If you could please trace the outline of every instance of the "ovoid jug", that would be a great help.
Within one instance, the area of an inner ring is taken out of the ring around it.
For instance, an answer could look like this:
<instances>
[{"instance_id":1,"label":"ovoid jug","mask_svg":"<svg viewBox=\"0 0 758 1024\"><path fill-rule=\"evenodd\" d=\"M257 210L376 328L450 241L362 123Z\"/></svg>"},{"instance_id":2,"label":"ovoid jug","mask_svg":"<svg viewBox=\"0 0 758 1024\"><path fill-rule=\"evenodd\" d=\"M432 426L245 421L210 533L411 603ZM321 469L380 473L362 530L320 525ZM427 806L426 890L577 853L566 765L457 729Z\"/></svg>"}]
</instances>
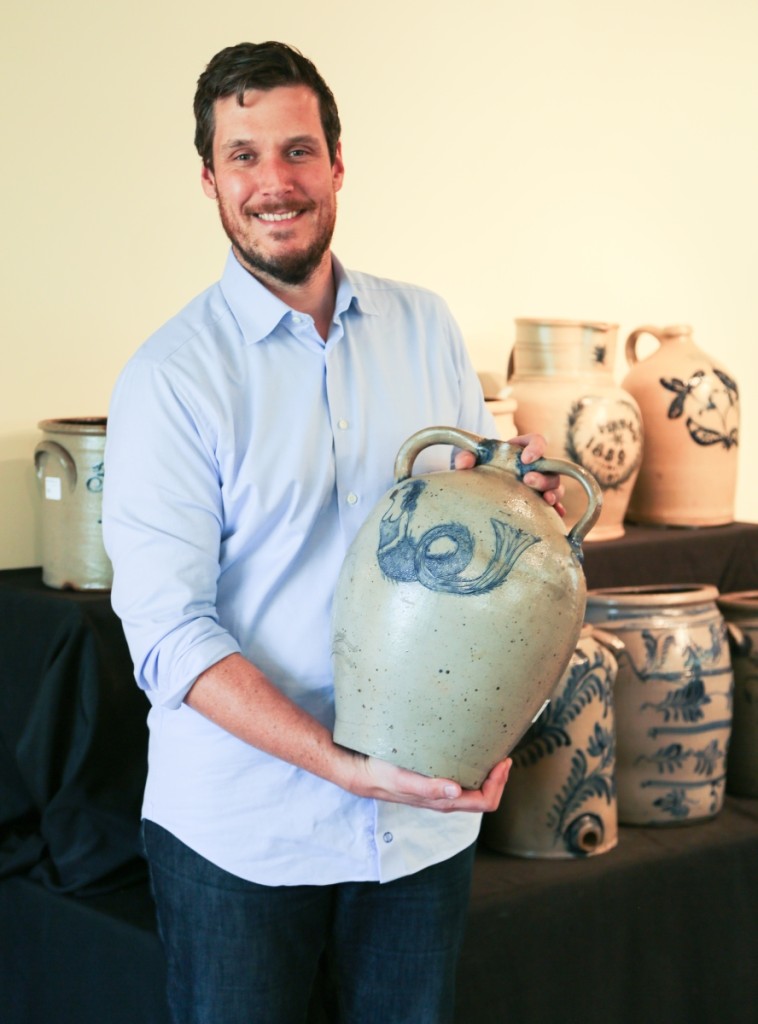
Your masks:
<instances>
[{"instance_id":1,"label":"ovoid jug","mask_svg":"<svg viewBox=\"0 0 758 1024\"><path fill-rule=\"evenodd\" d=\"M520 434L538 430L547 440L546 456L567 458L591 473L603 491L603 508L596 524L587 536L586 541L605 540L621 537L624 532L623 521L641 463L643 447L643 428L640 410L632 395L617 384L612 376L618 324L588 321L518 318L516 322L516 336L510 364L510 382L516 403L515 422ZM584 499L580 489L568 479L564 503L569 524L575 522L581 513Z\"/></svg>"},{"instance_id":2,"label":"ovoid jug","mask_svg":"<svg viewBox=\"0 0 758 1024\"><path fill-rule=\"evenodd\" d=\"M586 624L582 629L574 654L550 701L513 751L513 763L505 796L497 810L484 816L481 842L496 851L516 856L552 859L578 858L606 853L618 844L618 822L615 773L615 736L613 688L617 670L616 653L623 647L615 637Z\"/></svg>"},{"instance_id":3,"label":"ovoid jug","mask_svg":"<svg viewBox=\"0 0 758 1024\"><path fill-rule=\"evenodd\" d=\"M624 388L631 393L639 404L647 440L641 466L628 507L627 517L634 522L673 526L715 526L733 521L738 466L739 400L737 384L729 372L695 344L690 325L676 325L667 327L643 326L633 331L626 340L625 353L630 369L623 381ZM638 356L639 339L644 335L651 335L659 344L645 359Z\"/></svg>"},{"instance_id":4,"label":"ovoid jug","mask_svg":"<svg viewBox=\"0 0 758 1024\"><path fill-rule=\"evenodd\" d=\"M615 688L615 714L617 741L616 778L619 823L627 825L675 825L714 817L724 804L727 754L732 722L733 677L725 624L716 603L719 591L711 585L677 584L590 590L587 599L587 620L622 640L624 649L618 656L618 670Z\"/></svg>"},{"instance_id":5,"label":"ovoid jug","mask_svg":"<svg viewBox=\"0 0 758 1024\"><path fill-rule=\"evenodd\" d=\"M734 673L734 701L732 730L727 760L727 792L740 796L758 797L758 590L722 594L717 601L720 610L726 621L729 634L732 666Z\"/></svg>"},{"instance_id":6,"label":"ovoid jug","mask_svg":"<svg viewBox=\"0 0 758 1024\"><path fill-rule=\"evenodd\" d=\"M396 483L372 510L350 546L337 583L333 611L332 644L336 709L335 742L427 775L454 779L467 788L478 788L496 762L508 754L552 692L573 653L582 624L586 593L580 543L599 513L603 495L589 473L565 461L544 459L525 467L520 463L520 448L450 427L430 427L411 436L399 451L395 466ZM585 513L569 532L553 509L519 478L532 467L547 473L558 472L579 482L588 497ZM476 454L476 467L412 476L413 461L424 448L436 444L452 445Z\"/></svg>"},{"instance_id":7,"label":"ovoid jug","mask_svg":"<svg viewBox=\"0 0 758 1024\"><path fill-rule=\"evenodd\" d=\"M46 437L35 447L34 462L42 505L42 564L43 582L51 588L85 590L108 590L112 584L112 567L104 548L102 533L102 494L104 475L104 452L107 420L103 417L83 417L79 418L42 420L38 425Z\"/></svg>"}]
</instances>

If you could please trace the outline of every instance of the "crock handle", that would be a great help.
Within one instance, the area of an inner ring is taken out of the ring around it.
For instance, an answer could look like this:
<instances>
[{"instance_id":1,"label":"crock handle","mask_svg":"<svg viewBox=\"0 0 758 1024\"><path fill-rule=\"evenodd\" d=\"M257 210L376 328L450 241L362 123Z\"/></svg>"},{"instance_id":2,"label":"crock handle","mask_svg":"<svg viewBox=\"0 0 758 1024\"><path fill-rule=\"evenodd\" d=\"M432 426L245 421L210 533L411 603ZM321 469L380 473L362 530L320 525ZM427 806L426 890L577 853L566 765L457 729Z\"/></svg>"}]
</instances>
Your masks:
<instances>
[{"instance_id":1,"label":"crock handle","mask_svg":"<svg viewBox=\"0 0 758 1024\"><path fill-rule=\"evenodd\" d=\"M44 476L44 468L48 456L55 458L60 462L70 491L74 490L77 480L77 473L76 464L67 450L59 444L53 441L43 440L36 447L34 453L35 470L38 482L41 487Z\"/></svg>"},{"instance_id":2,"label":"crock handle","mask_svg":"<svg viewBox=\"0 0 758 1024\"><path fill-rule=\"evenodd\" d=\"M627 338L625 344L625 355L627 363L630 367L634 365L639 361L637 355L636 346L638 338L643 334L649 334L656 338L659 343L661 343L661 329L655 326L646 325L638 328L631 332Z\"/></svg>"},{"instance_id":3,"label":"crock handle","mask_svg":"<svg viewBox=\"0 0 758 1024\"><path fill-rule=\"evenodd\" d=\"M411 477L414 460L422 450L434 444L447 444L472 452L479 461L487 462L493 445L505 442L490 441L458 427L427 427L413 434L400 448L395 463L395 478L398 483ZM566 460L543 458L529 464L522 464L519 457L517 461L517 472L520 477L532 470L548 474L556 473L573 478L581 485L588 497L588 505L584 513L568 533L568 540L575 549L580 548L582 540L598 519L602 508L602 492L595 478L582 467ZM509 446L518 451L517 446Z\"/></svg>"},{"instance_id":4,"label":"crock handle","mask_svg":"<svg viewBox=\"0 0 758 1024\"><path fill-rule=\"evenodd\" d=\"M543 458L528 464L520 463L520 472L522 476L527 472L536 471L547 474L558 474L572 478L579 483L587 495L588 505L581 517L569 531L568 540L574 549L579 549L584 538L597 521L602 509L603 499L602 490L594 477L582 467L568 460Z\"/></svg>"}]
</instances>

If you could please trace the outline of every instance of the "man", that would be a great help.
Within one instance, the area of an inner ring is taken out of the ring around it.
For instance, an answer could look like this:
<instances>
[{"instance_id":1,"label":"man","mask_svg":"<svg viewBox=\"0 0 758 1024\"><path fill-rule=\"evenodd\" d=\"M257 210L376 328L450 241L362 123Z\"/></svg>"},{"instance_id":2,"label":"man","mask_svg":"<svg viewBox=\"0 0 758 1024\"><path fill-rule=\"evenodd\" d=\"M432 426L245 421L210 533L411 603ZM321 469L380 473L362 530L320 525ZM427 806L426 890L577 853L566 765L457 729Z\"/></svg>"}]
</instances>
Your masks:
<instances>
[{"instance_id":1,"label":"man","mask_svg":"<svg viewBox=\"0 0 758 1024\"><path fill-rule=\"evenodd\" d=\"M510 762L495 766L479 792L466 792L449 779L430 779L335 745L328 614L343 554L366 515L389 485L397 448L416 429L440 422L495 436L458 330L441 300L426 291L346 271L329 251L343 169L338 112L331 93L310 61L282 43L231 46L215 56L199 80L195 108L203 190L215 201L232 249L222 278L155 334L132 358L117 383L109 416L104 507L104 536L114 567L113 605L123 621L139 684L151 700L149 769L144 804L144 839L169 971L169 999L174 1021L197 1024L304 1021L316 968L324 969L331 1021L436 1024L450 1019L454 975L480 813L498 806ZM450 452L437 446L420 457L417 472L449 468ZM532 473L524 477L559 506L559 480ZM526 463L542 454L544 442L521 438Z\"/></svg>"}]
</instances>

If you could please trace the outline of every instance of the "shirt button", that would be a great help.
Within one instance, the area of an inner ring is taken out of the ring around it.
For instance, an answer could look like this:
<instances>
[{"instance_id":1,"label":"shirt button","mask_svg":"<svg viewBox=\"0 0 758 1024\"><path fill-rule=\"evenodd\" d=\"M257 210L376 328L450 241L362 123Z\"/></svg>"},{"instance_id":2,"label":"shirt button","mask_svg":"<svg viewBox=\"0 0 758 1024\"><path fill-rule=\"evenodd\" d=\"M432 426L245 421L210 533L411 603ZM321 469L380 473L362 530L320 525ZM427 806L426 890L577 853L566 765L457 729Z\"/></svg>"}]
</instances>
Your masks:
<instances>
[{"instance_id":1,"label":"shirt button","mask_svg":"<svg viewBox=\"0 0 758 1024\"><path fill-rule=\"evenodd\" d=\"M292 317L292 321L297 324L300 324L302 321L302 317L301 317L297 315L293 315Z\"/></svg>"},{"instance_id":2,"label":"shirt button","mask_svg":"<svg viewBox=\"0 0 758 1024\"><path fill-rule=\"evenodd\" d=\"M339 419L338 424L339 429L344 430L348 428L348 421L344 419Z\"/></svg>"},{"instance_id":3,"label":"shirt button","mask_svg":"<svg viewBox=\"0 0 758 1024\"><path fill-rule=\"evenodd\" d=\"M392 842L394 837L392 833L388 831L383 834L383 838L384 842L388 844Z\"/></svg>"},{"instance_id":4,"label":"shirt button","mask_svg":"<svg viewBox=\"0 0 758 1024\"><path fill-rule=\"evenodd\" d=\"M358 501L358 496L353 492L349 492L346 497L347 503L351 505L355 505Z\"/></svg>"}]
</instances>

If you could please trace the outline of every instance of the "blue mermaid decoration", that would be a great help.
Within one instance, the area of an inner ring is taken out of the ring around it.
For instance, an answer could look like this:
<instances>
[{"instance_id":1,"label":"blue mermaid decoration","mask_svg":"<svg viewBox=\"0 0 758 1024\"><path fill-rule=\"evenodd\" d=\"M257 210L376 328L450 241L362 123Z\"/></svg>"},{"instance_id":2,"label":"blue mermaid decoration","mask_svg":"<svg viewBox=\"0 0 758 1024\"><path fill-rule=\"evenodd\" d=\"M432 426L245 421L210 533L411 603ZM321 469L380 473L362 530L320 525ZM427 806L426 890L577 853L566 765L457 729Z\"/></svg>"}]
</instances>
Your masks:
<instances>
[{"instance_id":1,"label":"blue mermaid decoration","mask_svg":"<svg viewBox=\"0 0 758 1024\"><path fill-rule=\"evenodd\" d=\"M477 576L469 577L462 575L473 560L475 544L470 530L462 523L452 522L431 527L417 540L411 536L410 526L419 498L427 484L421 479L410 479L391 492L389 508L381 519L377 557L380 568L385 577L396 582L419 582L429 590L459 595L481 595L501 585L523 552L539 541L538 537L498 519L490 518L494 534L494 551L484 570Z\"/></svg>"}]
</instances>

